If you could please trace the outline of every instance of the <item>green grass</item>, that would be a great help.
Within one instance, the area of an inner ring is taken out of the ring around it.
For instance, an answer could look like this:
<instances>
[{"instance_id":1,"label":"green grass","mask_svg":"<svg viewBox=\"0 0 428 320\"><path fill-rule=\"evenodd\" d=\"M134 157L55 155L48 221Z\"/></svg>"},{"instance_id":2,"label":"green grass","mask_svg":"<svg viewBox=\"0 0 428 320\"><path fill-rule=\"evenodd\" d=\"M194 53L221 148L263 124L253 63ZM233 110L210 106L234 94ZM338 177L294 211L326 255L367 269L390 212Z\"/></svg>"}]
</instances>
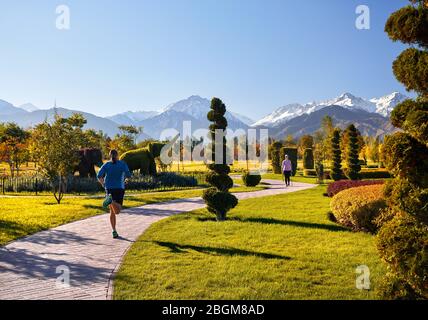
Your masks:
<instances>
[{"instance_id":1,"label":"green grass","mask_svg":"<svg viewBox=\"0 0 428 320\"><path fill-rule=\"evenodd\" d=\"M241 201L238 207L229 213L229 220L223 223L214 222L212 215L203 210L170 217L151 226L132 247L127 254L115 280L114 299L375 299L375 290L362 292L355 287L357 265L366 265L370 267L372 289L375 289L380 277L385 271L375 249L374 237L368 234L351 232L327 220L326 214L329 210L329 199L322 196L325 187L320 186L313 189L294 193Z\"/></svg>"},{"instance_id":2,"label":"green grass","mask_svg":"<svg viewBox=\"0 0 428 320\"><path fill-rule=\"evenodd\" d=\"M0 221L0 246L18 238L67 223L78 220L105 213L105 209L102 206L102 194L88 196L66 196L59 206L52 195L32 196L0 197L0 206L1 210ZM140 206L150 203L161 202L180 198L197 197L202 195L202 189L191 189L187 190L168 192L144 193L138 194L132 191L125 197L125 208ZM261 190L264 187L256 187L252 188L244 187L231 188L231 192L245 192Z\"/></svg>"}]
</instances>

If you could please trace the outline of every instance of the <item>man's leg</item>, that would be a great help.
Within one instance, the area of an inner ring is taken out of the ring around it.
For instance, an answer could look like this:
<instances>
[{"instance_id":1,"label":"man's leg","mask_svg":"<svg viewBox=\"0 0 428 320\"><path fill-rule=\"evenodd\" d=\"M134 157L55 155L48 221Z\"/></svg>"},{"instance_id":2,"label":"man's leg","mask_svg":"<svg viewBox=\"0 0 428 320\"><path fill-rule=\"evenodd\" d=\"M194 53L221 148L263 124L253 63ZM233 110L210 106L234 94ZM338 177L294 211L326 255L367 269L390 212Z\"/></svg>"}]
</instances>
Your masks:
<instances>
[{"instance_id":1,"label":"man's leg","mask_svg":"<svg viewBox=\"0 0 428 320\"><path fill-rule=\"evenodd\" d=\"M122 210L122 206L118 203L114 201L113 201L111 205L111 206L113 209L113 210L116 215L120 214L121 210Z\"/></svg>"},{"instance_id":2,"label":"man's leg","mask_svg":"<svg viewBox=\"0 0 428 320\"><path fill-rule=\"evenodd\" d=\"M116 230L116 215L114 211L113 210L112 206L110 206L110 220L113 232L114 231Z\"/></svg>"}]
</instances>

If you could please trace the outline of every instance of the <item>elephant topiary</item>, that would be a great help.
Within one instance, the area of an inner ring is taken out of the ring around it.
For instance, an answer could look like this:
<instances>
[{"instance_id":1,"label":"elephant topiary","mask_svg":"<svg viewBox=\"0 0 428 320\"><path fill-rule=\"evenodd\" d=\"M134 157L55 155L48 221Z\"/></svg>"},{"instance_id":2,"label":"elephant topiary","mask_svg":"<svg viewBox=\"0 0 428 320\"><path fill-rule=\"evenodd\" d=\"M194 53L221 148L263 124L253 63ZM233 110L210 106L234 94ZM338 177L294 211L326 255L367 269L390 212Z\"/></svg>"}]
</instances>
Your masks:
<instances>
[{"instance_id":1,"label":"elephant topiary","mask_svg":"<svg viewBox=\"0 0 428 320\"><path fill-rule=\"evenodd\" d=\"M101 167L103 164L102 153L99 149L91 148L86 148L78 151L79 163L75 170L79 172L80 177L85 178L89 177L94 178L96 177L95 166Z\"/></svg>"},{"instance_id":2,"label":"elephant topiary","mask_svg":"<svg viewBox=\"0 0 428 320\"><path fill-rule=\"evenodd\" d=\"M131 171L140 170L140 174L145 175L156 175L156 166L154 158L151 152L147 148L143 148L129 151L123 154L119 159L126 162L130 170Z\"/></svg>"}]
</instances>

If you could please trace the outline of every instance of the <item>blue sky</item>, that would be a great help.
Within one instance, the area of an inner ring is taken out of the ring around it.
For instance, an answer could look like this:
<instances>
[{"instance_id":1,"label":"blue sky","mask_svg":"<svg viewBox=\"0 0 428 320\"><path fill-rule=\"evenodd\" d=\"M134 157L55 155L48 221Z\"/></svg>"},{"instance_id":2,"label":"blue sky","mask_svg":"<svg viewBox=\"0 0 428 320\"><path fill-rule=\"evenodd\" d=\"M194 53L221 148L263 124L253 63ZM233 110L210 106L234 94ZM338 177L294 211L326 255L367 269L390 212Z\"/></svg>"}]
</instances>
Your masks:
<instances>
[{"instance_id":1,"label":"blue sky","mask_svg":"<svg viewBox=\"0 0 428 320\"><path fill-rule=\"evenodd\" d=\"M60 107L68 107L105 116L129 110L148 110L161 108L172 102L197 94L207 98L218 96L225 101L229 109L257 119L285 104L332 98L346 91L368 98L405 90L392 74L391 64L404 47L398 43L392 43L383 31L385 22L390 13L407 4L407 0L244 0L85 0L35 1L1 0L0 8L0 98L18 105L29 102L42 107L51 107L56 98ZM71 11L71 29L64 32L55 28L56 7L61 4L67 4ZM371 30L359 30L355 27L356 7L361 4L368 5L371 11Z\"/></svg>"}]
</instances>

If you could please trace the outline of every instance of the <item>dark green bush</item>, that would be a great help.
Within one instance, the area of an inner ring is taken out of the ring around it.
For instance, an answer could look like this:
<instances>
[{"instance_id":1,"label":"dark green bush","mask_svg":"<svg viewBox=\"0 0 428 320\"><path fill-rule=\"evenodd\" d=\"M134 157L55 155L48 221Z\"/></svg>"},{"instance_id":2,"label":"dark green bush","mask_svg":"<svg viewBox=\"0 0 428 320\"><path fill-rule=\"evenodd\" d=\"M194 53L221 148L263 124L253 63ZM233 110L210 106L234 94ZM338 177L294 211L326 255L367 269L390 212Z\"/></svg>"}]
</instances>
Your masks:
<instances>
[{"instance_id":1,"label":"dark green bush","mask_svg":"<svg viewBox=\"0 0 428 320\"><path fill-rule=\"evenodd\" d=\"M380 230L377 239L377 246L382 259L388 263L390 270L396 279L402 279L401 283L407 288L411 295L422 297L428 300L428 229L427 225L419 222L414 218L406 214L401 213L397 213L393 219L386 223ZM394 295L386 298L396 298L397 290L393 290L384 294Z\"/></svg>"},{"instance_id":2,"label":"dark green bush","mask_svg":"<svg viewBox=\"0 0 428 320\"><path fill-rule=\"evenodd\" d=\"M391 178L391 174L387 170L383 170L379 169L380 170L364 170L360 171L359 175L360 179L386 179Z\"/></svg>"},{"instance_id":3,"label":"dark green bush","mask_svg":"<svg viewBox=\"0 0 428 320\"><path fill-rule=\"evenodd\" d=\"M245 186L250 187L254 187L258 185L261 181L262 178L260 174L252 174L248 172L245 172L242 176L242 180Z\"/></svg>"},{"instance_id":4,"label":"dark green bush","mask_svg":"<svg viewBox=\"0 0 428 320\"><path fill-rule=\"evenodd\" d=\"M232 178L230 176L226 175L219 175L212 171L206 175L206 182L211 185L215 187L219 190L222 191L226 191L233 187L234 183Z\"/></svg>"},{"instance_id":5,"label":"dark green bush","mask_svg":"<svg viewBox=\"0 0 428 320\"><path fill-rule=\"evenodd\" d=\"M285 155L288 155L288 157L292 164L292 175L295 176L297 172L298 158L298 149L296 148L285 147L281 148L281 163L282 165L282 161L285 159Z\"/></svg>"},{"instance_id":6,"label":"dark green bush","mask_svg":"<svg viewBox=\"0 0 428 320\"><path fill-rule=\"evenodd\" d=\"M217 220L222 221L226 219L226 215L228 211L229 211L233 208L238 204L238 200L235 196L228 192L223 192L214 187L206 189L203 193L203 198L207 204L207 208L209 212L214 214L217 216Z\"/></svg>"},{"instance_id":7,"label":"dark green bush","mask_svg":"<svg viewBox=\"0 0 428 320\"><path fill-rule=\"evenodd\" d=\"M314 157L313 150L310 148L308 148L304 150L303 159L303 168L306 169L314 169Z\"/></svg>"}]
</instances>

